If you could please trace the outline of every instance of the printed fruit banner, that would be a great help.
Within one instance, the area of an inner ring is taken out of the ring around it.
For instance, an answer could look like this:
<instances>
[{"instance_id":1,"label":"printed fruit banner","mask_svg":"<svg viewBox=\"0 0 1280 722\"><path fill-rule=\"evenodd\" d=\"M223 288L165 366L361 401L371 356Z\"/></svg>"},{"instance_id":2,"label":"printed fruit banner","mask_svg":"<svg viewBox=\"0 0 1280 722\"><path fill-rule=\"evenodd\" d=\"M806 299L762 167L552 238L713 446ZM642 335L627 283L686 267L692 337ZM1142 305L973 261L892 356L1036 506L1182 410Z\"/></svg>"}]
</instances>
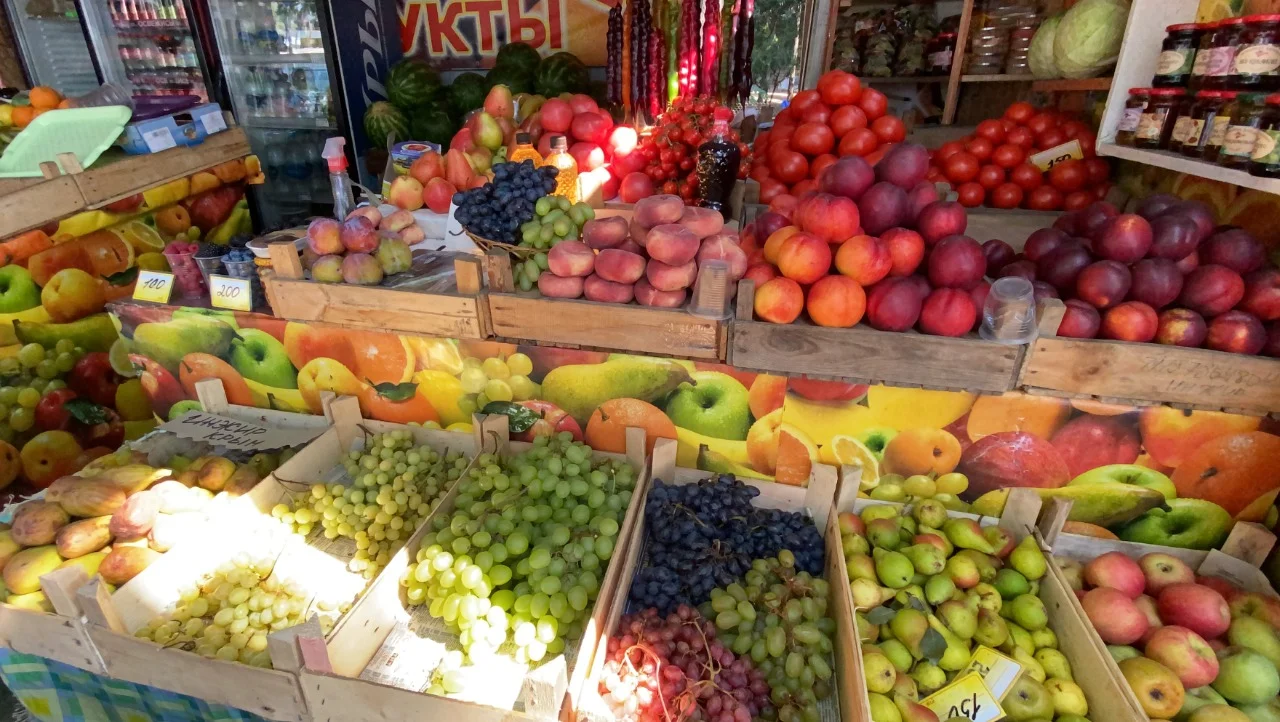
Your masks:
<instances>
[{"instance_id":1,"label":"printed fruit banner","mask_svg":"<svg viewBox=\"0 0 1280 722\"><path fill-rule=\"evenodd\" d=\"M626 426L644 427L649 439L676 438L680 465L804 485L813 461L862 467L862 492L877 499L904 501L913 496L937 498L950 507L999 516L1010 486L1027 486L1074 502L1070 532L1206 550L1221 544L1236 519L1276 524L1274 504L1280 482L1280 424L1254 417L1157 407L1143 409L1012 393L999 396L842 383L752 373L721 365L650 357L356 331L290 322L261 315L119 303L111 307L156 414L167 418L195 407L195 382L219 377L231 403L320 414L321 391L359 397L364 415L386 421L424 423L468 431L471 414L491 402L503 402L519 439L564 431L600 450L623 452Z\"/></svg>"},{"instance_id":2,"label":"printed fruit banner","mask_svg":"<svg viewBox=\"0 0 1280 722\"><path fill-rule=\"evenodd\" d=\"M88 212L0 241L0 489L15 493L29 492L79 468L92 459L115 450L125 438L135 438L156 425L141 384L125 361L112 363L110 352L119 334L104 308L110 300L131 297L138 269L169 270L162 248L174 240L227 244L232 236L252 231L244 190L245 184L264 180L256 156L207 169Z\"/></svg>"}]
</instances>

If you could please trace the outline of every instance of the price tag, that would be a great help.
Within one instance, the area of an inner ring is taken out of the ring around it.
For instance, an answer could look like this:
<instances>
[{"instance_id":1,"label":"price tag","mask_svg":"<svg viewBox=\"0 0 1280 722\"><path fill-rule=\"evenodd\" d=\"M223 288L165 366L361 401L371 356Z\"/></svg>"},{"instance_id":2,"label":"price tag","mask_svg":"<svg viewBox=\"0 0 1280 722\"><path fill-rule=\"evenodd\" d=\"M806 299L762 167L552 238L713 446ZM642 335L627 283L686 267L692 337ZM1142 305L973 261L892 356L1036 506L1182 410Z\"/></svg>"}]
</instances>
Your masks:
<instances>
[{"instance_id":1,"label":"price tag","mask_svg":"<svg viewBox=\"0 0 1280 722\"><path fill-rule=\"evenodd\" d=\"M252 310L252 304L250 280L246 278L233 278L216 274L209 276L211 305L218 308L248 312Z\"/></svg>"},{"instance_id":2,"label":"price tag","mask_svg":"<svg viewBox=\"0 0 1280 722\"><path fill-rule=\"evenodd\" d=\"M1030 156L1029 161L1043 172L1047 172L1055 165L1069 159L1084 159L1082 149L1078 140L1073 140Z\"/></svg>"},{"instance_id":3,"label":"price tag","mask_svg":"<svg viewBox=\"0 0 1280 722\"><path fill-rule=\"evenodd\" d=\"M162 127L143 133L143 140L149 151L154 153L176 147L176 142L169 128L167 127Z\"/></svg>"},{"instance_id":4,"label":"price tag","mask_svg":"<svg viewBox=\"0 0 1280 722\"><path fill-rule=\"evenodd\" d=\"M986 646L980 646L974 651L970 664L957 676L962 676L971 672L976 673L982 678L985 685L997 699L1003 699L1009 690L1017 680L1022 671L1021 665L1012 659Z\"/></svg>"},{"instance_id":5,"label":"price tag","mask_svg":"<svg viewBox=\"0 0 1280 722\"><path fill-rule=\"evenodd\" d=\"M211 112L201 117L201 122L204 128L206 135L210 135L228 129L225 120L221 112Z\"/></svg>"},{"instance_id":6,"label":"price tag","mask_svg":"<svg viewBox=\"0 0 1280 722\"><path fill-rule=\"evenodd\" d=\"M164 304L168 302L173 288L174 280L174 275L170 273L142 270L138 274L133 295L135 300Z\"/></svg>"},{"instance_id":7,"label":"price tag","mask_svg":"<svg viewBox=\"0 0 1280 722\"><path fill-rule=\"evenodd\" d=\"M996 699L977 673L968 673L960 676L951 684L939 690L923 700L921 704L935 713L940 719L947 720L958 717L967 719L973 722L992 722L1005 718L1005 713Z\"/></svg>"}]
</instances>

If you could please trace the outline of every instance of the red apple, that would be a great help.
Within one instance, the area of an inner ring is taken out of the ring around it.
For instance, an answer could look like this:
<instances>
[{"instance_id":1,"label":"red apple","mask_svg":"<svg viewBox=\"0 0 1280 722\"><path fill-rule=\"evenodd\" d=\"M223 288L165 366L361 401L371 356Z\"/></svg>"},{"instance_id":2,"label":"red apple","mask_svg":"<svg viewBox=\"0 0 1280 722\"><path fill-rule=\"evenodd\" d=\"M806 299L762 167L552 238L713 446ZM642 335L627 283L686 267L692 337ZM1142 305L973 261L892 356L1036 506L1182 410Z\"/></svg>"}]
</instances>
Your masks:
<instances>
[{"instance_id":1,"label":"red apple","mask_svg":"<svg viewBox=\"0 0 1280 722\"><path fill-rule=\"evenodd\" d=\"M1142 571L1146 582L1145 590L1149 595L1157 596L1165 588L1173 584L1184 583L1195 583L1196 577L1194 570L1185 562L1173 555L1164 553L1154 552L1145 555L1138 560L1138 564Z\"/></svg>"},{"instance_id":2,"label":"red apple","mask_svg":"<svg viewBox=\"0 0 1280 722\"><path fill-rule=\"evenodd\" d=\"M1145 615L1138 607L1132 598L1117 590L1107 587L1097 587L1084 594L1081 600L1081 604L1088 618L1102 639L1106 644L1127 645L1138 641L1148 630L1149 624Z\"/></svg>"},{"instance_id":3,"label":"red apple","mask_svg":"<svg viewBox=\"0 0 1280 722\"><path fill-rule=\"evenodd\" d=\"M1114 551L1102 554L1084 566L1084 578L1087 583L1096 587L1108 587L1119 590L1134 600L1143 593L1146 583L1144 574L1138 563L1121 552Z\"/></svg>"},{"instance_id":4,"label":"red apple","mask_svg":"<svg viewBox=\"0 0 1280 722\"><path fill-rule=\"evenodd\" d=\"M1195 632L1205 639L1214 639L1226 633L1231 621L1231 612L1228 604L1221 594L1209 587L1193 583L1177 583L1165 587L1158 596L1157 601L1160 615L1167 625L1176 625L1185 627Z\"/></svg>"},{"instance_id":5,"label":"red apple","mask_svg":"<svg viewBox=\"0 0 1280 722\"><path fill-rule=\"evenodd\" d=\"M1215 652L1200 635L1185 627L1170 624L1154 631L1147 640L1144 652L1147 657L1162 664L1176 674L1187 690L1207 685L1216 679L1219 671L1219 665Z\"/></svg>"}]
</instances>

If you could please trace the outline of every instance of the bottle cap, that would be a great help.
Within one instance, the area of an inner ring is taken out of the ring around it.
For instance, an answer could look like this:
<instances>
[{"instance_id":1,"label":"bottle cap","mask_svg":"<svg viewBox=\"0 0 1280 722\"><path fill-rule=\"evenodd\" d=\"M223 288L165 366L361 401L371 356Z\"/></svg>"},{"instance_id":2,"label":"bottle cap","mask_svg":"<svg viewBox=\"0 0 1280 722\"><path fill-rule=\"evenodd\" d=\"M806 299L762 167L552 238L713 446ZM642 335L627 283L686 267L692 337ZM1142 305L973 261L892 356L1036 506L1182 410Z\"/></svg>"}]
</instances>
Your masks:
<instances>
[{"instance_id":1,"label":"bottle cap","mask_svg":"<svg viewBox=\"0 0 1280 722\"><path fill-rule=\"evenodd\" d=\"M567 151L567 141L564 135L557 135L552 136L550 146L553 151L562 152Z\"/></svg>"},{"instance_id":2,"label":"bottle cap","mask_svg":"<svg viewBox=\"0 0 1280 722\"><path fill-rule=\"evenodd\" d=\"M326 140L324 148L321 155L327 162L329 173L346 172L348 164L344 149L346 141L344 137L332 137Z\"/></svg>"},{"instance_id":3,"label":"bottle cap","mask_svg":"<svg viewBox=\"0 0 1280 722\"><path fill-rule=\"evenodd\" d=\"M531 144L531 138L529 134L524 132L516 133L515 137L516 143L520 145L526 145Z\"/></svg>"}]
</instances>

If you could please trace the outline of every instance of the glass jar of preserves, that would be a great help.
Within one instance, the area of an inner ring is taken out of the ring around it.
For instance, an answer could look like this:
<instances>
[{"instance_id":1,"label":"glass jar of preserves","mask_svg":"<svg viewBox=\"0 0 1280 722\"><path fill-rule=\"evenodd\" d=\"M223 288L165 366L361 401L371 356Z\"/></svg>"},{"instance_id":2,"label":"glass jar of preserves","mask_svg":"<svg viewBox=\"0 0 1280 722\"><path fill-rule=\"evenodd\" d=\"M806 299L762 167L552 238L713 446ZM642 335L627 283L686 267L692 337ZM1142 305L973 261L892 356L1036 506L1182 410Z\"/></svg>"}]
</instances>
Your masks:
<instances>
[{"instance_id":1,"label":"glass jar of preserves","mask_svg":"<svg viewBox=\"0 0 1280 722\"><path fill-rule=\"evenodd\" d=\"M1134 145L1141 148L1156 149L1168 148L1175 120L1186 93L1182 88L1154 88L1149 91L1149 100L1140 117L1139 124L1135 134Z\"/></svg>"},{"instance_id":2,"label":"glass jar of preserves","mask_svg":"<svg viewBox=\"0 0 1280 722\"><path fill-rule=\"evenodd\" d=\"M1169 142L1166 149L1175 152L1180 152L1185 141L1189 138L1194 129L1193 117L1192 112L1195 106L1195 99L1188 95L1177 108L1175 114L1175 119Z\"/></svg>"},{"instance_id":3,"label":"glass jar of preserves","mask_svg":"<svg viewBox=\"0 0 1280 722\"><path fill-rule=\"evenodd\" d=\"M1218 27L1213 34L1213 38L1201 87L1208 89L1228 89L1234 65L1240 36L1244 27L1244 18L1230 18L1220 22Z\"/></svg>"},{"instance_id":4,"label":"glass jar of preserves","mask_svg":"<svg viewBox=\"0 0 1280 722\"><path fill-rule=\"evenodd\" d=\"M1280 94L1274 94L1266 97L1266 105L1262 114L1261 124L1256 133L1256 141L1249 168L1249 173L1254 176L1270 178L1280 178Z\"/></svg>"},{"instance_id":5,"label":"glass jar of preserves","mask_svg":"<svg viewBox=\"0 0 1280 722\"><path fill-rule=\"evenodd\" d=\"M1238 90L1259 91L1271 91L1280 90L1280 14L1268 14L1243 17L1244 27L1240 34L1237 50L1230 79L1230 86Z\"/></svg>"},{"instance_id":6,"label":"glass jar of preserves","mask_svg":"<svg viewBox=\"0 0 1280 722\"><path fill-rule=\"evenodd\" d=\"M1207 161L1217 162L1234 114L1240 101L1238 91L1217 91L1224 103L1212 120L1212 125L1204 131L1209 135L1206 141L1201 158Z\"/></svg>"},{"instance_id":7,"label":"glass jar of preserves","mask_svg":"<svg viewBox=\"0 0 1280 722\"><path fill-rule=\"evenodd\" d=\"M1119 122L1115 138L1116 145L1134 146L1135 137L1143 112L1147 106L1150 88L1133 88L1129 90L1129 95Z\"/></svg>"},{"instance_id":8,"label":"glass jar of preserves","mask_svg":"<svg viewBox=\"0 0 1280 722\"><path fill-rule=\"evenodd\" d=\"M1189 83L1189 87L1194 90L1205 88L1205 82L1213 56L1213 43L1220 26L1220 22L1201 23L1201 34L1198 45L1197 53L1194 60Z\"/></svg>"},{"instance_id":9,"label":"glass jar of preserves","mask_svg":"<svg viewBox=\"0 0 1280 722\"><path fill-rule=\"evenodd\" d=\"M1265 106L1266 95L1260 94L1249 94L1241 93L1238 97L1218 158L1218 164L1225 167L1246 170L1251 160L1256 142L1256 135L1262 123L1262 117Z\"/></svg>"},{"instance_id":10,"label":"glass jar of preserves","mask_svg":"<svg viewBox=\"0 0 1280 722\"><path fill-rule=\"evenodd\" d=\"M1171 25L1166 28L1167 34L1162 46L1162 51L1158 59L1156 72L1153 81L1153 87L1184 87L1188 85L1198 50L1202 29L1201 25L1193 23Z\"/></svg>"},{"instance_id":11,"label":"glass jar of preserves","mask_svg":"<svg viewBox=\"0 0 1280 722\"><path fill-rule=\"evenodd\" d=\"M937 35L929 42L926 48L926 54L929 59L929 75L945 75L950 73L957 43L957 32L945 32Z\"/></svg>"},{"instance_id":12,"label":"glass jar of preserves","mask_svg":"<svg viewBox=\"0 0 1280 722\"><path fill-rule=\"evenodd\" d=\"M1180 150L1186 157L1203 158L1205 150L1214 131L1214 121L1222 112L1227 103L1226 91L1202 91L1197 95L1190 112L1190 126L1185 133ZM1224 116L1222 133L1225 138L1225 126L1229 121L1229 116Z\"/></svg>"}]
</instances>

